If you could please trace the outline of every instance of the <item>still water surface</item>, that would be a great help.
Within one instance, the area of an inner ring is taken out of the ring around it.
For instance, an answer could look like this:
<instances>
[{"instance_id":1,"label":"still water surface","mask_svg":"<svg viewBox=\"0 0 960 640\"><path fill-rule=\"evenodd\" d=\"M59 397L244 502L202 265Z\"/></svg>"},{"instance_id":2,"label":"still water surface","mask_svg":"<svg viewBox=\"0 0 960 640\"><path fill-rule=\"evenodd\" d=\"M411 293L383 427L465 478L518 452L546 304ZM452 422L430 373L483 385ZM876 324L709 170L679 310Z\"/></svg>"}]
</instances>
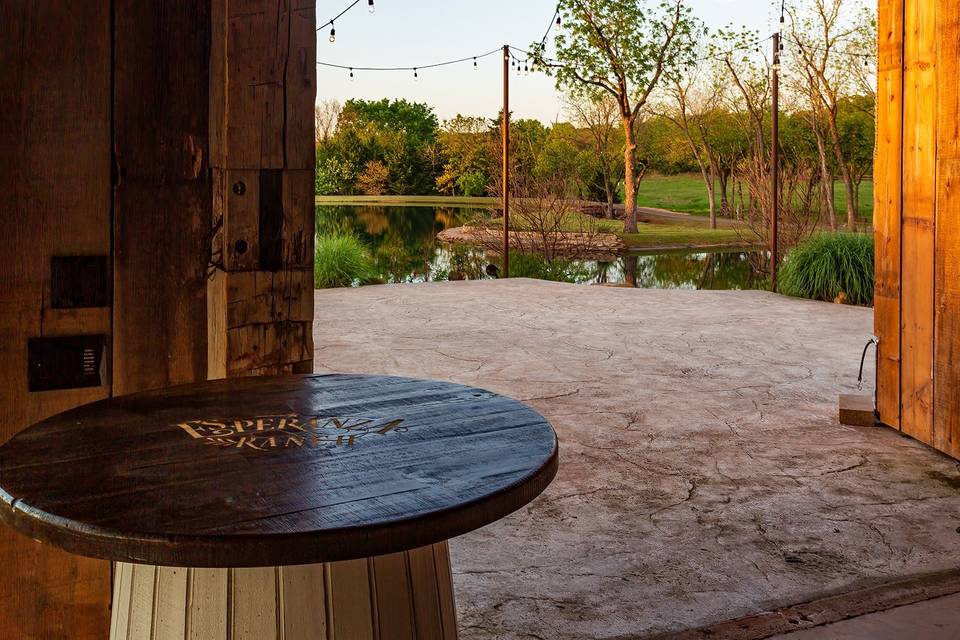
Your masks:
<instances>
[{"instance_id":1,"label":"still water surface","mask_svg":"<svg viewBox=\"0 0 960 640\"><path fill-rule=\"evenodd\" d=\"M436 240L436 234L445 229L462 225L475 218L476 210L467 208L424 206L321 205L317 207L317 233L353 233L361 239L371 252L382 281L390 283L413 282L447 279L463 256L465 249L455 249ZM575 279L583 283L633 284L646 288L727 289L763 288L765 284L751 266L759 256L745 251L713 252L674 252L628 255L611 262L580 261L582 275ZM479 263L488 262L480 251L470 251L470 258Z\"/></svg>"}]
</instances>

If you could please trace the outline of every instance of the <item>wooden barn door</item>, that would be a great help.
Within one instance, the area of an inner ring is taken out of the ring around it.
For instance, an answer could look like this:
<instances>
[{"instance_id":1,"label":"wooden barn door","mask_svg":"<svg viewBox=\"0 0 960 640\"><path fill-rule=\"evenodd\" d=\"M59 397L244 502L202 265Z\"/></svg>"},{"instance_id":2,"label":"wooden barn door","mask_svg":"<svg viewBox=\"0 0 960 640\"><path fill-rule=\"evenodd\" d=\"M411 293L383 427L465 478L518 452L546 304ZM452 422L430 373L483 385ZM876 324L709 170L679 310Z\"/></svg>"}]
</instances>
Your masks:
<instances>
[{"instance_id":1,"label":"wooden barn door","mask_svg":"<svg viewBox=\"0 0 960 640\"><path fill-rule=\"evenodd\" d=\"M875 180L876 284L875 331L880 338L878 376L878 410L882 422L955 457L960 457L960 369L955 362L960 355L960 97L956 78L960 72L960 7L952 0L881 0L879 5L878 128Z\"/></svg>"},{"instance_id":2,"label":"wooden barn door","mask_svg":"<svg viewBox=\"0 0 960 640\"><path fill-rule=\"evenodd\" d=\"M122 0L70 3L7 0L0 4L0 250L0 443L46 416L105 397L225 375L309 371L312 365L313 107L315 96L315 21L313 3L305 0L183 0ZM48 640L106 637L109 627L110 563L71 556L0 527L0 637Z\"/></svg>"}]
</instances>

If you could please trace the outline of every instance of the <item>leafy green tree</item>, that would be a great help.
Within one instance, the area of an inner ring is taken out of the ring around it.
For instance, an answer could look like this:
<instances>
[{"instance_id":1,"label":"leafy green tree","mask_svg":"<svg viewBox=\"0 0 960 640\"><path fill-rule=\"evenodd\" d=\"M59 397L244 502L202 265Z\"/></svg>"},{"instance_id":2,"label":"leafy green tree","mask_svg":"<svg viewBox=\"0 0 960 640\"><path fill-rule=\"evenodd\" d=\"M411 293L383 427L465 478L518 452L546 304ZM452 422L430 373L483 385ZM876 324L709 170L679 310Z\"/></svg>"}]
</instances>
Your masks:
<instances>
[{"instance_id":1,"label":"leafy green tree","mask_svg":"<svg viewBox=\"0 0 960 640\"><path fill-rule=\"evenodd\" d=\"M381 180L383 192L401 195L434 193L436 177L438 173L437 152L438 120L428 105L400 100L383 99L378 101L348 100L340 112L335 133L318 147L318 185L335 193L356 193L370 186L369 179L361 186L359 179L376 162L386 168L386 180Z\"/></svg>"},{"instance_id":2,"label":"leafy green tree","mask_svg":"<svg viewBox=\"0 0 960 640\"><path fill-rule=\"evenodd\" d=\"M436 187L441 193L470 196L484 195L490 183L490 176L496 162L494 146L496 142L491 133L488 119L480 117L458 115L444 123L439 134L439 144L443 159L443 170L436 179Z\"/></svg>"},{"instance_id":3,"label":"leafy green tree","mask_svg":"<svg viewBox=\"0 0 960 640\"><path fill-rule=\"evenodd\" d=\"M694 38L704 31L683 0L662 0L658 3L635 0L561 0L558 7L567 29L555 39L558 63L552 65L543 58L541 49L537 49L540 61L555 73L558 87L588 94L607 93L616 101L624 134L624 145L626 232L635 232L637 227L636 206L636 139L635 124L652 93L664 77L675 76L683 66L693 63Z\"/></svg>"}]
</instances>

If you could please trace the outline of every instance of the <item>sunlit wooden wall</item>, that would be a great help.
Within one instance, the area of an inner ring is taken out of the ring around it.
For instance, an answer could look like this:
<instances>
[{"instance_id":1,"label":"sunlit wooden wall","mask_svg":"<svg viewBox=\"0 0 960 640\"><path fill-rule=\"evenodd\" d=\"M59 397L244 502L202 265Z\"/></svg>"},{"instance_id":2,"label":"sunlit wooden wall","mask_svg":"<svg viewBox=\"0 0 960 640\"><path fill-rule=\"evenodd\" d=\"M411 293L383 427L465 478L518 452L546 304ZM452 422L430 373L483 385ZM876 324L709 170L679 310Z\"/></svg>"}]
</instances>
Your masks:
<instances>
[{"instance_id":1,"label":"sunlit wooden wall","mask_svg":"<svg viewBox=\"0 0 960 640\"><path fill-rule=\"evenodd\" d=\"M310 370L312 359L313 104L315 97L315 10L308 0L114 0L110 2L67 2L59 0L5 0L0 3L0 375L0 442L49 415L101 398L224 375L265 374ZM0 527L0 638L51 640L106 637L109 624L110 563L71 556ZM101 384L97 386L39 391L28 389L28 340L35 337L105 335ZM59 308L51 302L51 258L55 256L102 256L108 264L107 300L95 307ZM263 194L263 175L271 192Z\"/></svg>"},{"instance_id":2,"label":"sunlit wooden wall","mask_svg":"<svg viewBox=\"0 0 960 640\"><path fill-rule=\"evenodd\" d=\"M960 457L960 327L960 96L957 89L960 70L960 4L953 0L880 0L878 18L879 54L877 151L875 174L876 293L875 302L875 332L879 336L878 409L882 422L955 457Z\"/></svg>"}]
</instances>

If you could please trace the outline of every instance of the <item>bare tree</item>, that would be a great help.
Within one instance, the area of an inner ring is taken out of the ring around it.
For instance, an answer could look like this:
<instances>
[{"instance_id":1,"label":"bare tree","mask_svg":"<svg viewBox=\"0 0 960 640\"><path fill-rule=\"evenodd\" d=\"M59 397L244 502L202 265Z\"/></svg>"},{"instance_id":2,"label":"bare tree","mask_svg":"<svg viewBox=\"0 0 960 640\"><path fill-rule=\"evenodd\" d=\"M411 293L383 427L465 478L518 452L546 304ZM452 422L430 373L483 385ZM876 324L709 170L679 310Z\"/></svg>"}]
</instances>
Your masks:
<instances>
[{"instance_id":1,"label":"bare tree","mask_svg":"<svg viewBox=\"0 0 960 640\"><path fill-rule=\"evenodd\" d=\"M747 157L736 163L734 197L739 203L736 208L738 218L742 218L742 210L746 210L746 218L751 225L757 221L759 201L751 197L744 198L742 180L749 180L750 176L769 171L770 157L764 134L764 123L770 101L771 87L770 78L771 66L760 49L756 32L728 27L717 32L717 42L710 46L714 56L720 61L724 71L723 78L730 84L725 96L728 110L741 118L750 141Z\"/></svg>"},{"instance_id":2,"label":"bare tree","mask_svg":"<svg viewBox=\"0 0 960 640\"><path fill-rule=\"evenodd\" d=\"M820 218L820 198L817 192L816 181L809 178L818 170L813 164L794 158L780 166L779 197L780 211L778 234L778 256L784 256L794 247L810 237L818 229ZM756 203L762 215L737 228L737 232L746 241L759 246L770 246L770 226L772 207L771 179L768 166L752 162L746 162L742 179L747 185L750 200ZM769 264L766 255L759 253L752 257L754 269L759 273L769 273Z\"/></svg>"},{"instance_id":3,"label":"bare tree","mask_svg":"<svg viewBox=\"0 0 960 640\"><path fill-rule=\"evenodd\" d=\"M334 134L342 110L342 106L337 100L331 99L324 99L320 103L315 105L315 144L327 141Z\"/></svg>"},{"instance_id":4,"label":"bare tree","mask_svg":"<svg viewBox=\"0 0 960 640\"><path fill-rule=\"evenodd\" d=\"M618 142L619 108L615 100L606 93L593 95L587 94L579 94L568 96L565 100L566 109L574 125L589 132L593 148L601 174L606 197L606 209L605 214L607 218L613 218L614 196L617 183L622 176L622 160L617 152Z\"/></svg>"},{"instance_id":5,"label":"bare tree","mask_svg":"<svg viewBox=\"0 0 960 640\"><path fill-rule=\"evenodd\" d=\"M844 156L838 122L839 107L842 99L851 93L853 80L846 65L837 62L839 58L843 58L850 43L862 37L863 31L871 29L864 13L857 13L851 18L844 9L852 4L847 0L810 0L809 4L800 10L792 6L789 11L791 22L790 39L795 50L797 60L807 81L807 90L814 111L823 114L835 162L846 191L847 226L851 231L856 229L856 197L853 172L848 158Z\"/></svg>"},{"instance_id":6,"label":"bare tree","mask_svg":"<svg viewBox=\"0 0 960 640\"><path fill-rule=\"evenodd\" d=\"M659 114L667 119L680 129L699 168L708 196L710 223L710 228L715 229L717 225L717 210L715 188L718 176L717 154L711 147L708 132L711 125L711 118L716 114L721 94L719 83L706 83L699 81L699 74L695 70L684 79L675 78L665 93L671 103L668 108L661 109Z\"/></svg>"},{"instance_id":7,"label":"bare tree","mask_svg":"<svg viewBox=\"0 0 960 640\"><path fill-rule=\"evenodd\" d=\"M837 222L835 201L833 185L834 177L831 167L832 145L827 129L826 118L822 106L816 96L816 83L812 75L808 74L808 69L804 67L799 73L788 76L788 85L804 104L796 110L807 123L813 136L816 148L818 161L818 171L816 175L821 188L821 195L828 224L831 230L836 230Z\"/></svg>"}]
</instances>

